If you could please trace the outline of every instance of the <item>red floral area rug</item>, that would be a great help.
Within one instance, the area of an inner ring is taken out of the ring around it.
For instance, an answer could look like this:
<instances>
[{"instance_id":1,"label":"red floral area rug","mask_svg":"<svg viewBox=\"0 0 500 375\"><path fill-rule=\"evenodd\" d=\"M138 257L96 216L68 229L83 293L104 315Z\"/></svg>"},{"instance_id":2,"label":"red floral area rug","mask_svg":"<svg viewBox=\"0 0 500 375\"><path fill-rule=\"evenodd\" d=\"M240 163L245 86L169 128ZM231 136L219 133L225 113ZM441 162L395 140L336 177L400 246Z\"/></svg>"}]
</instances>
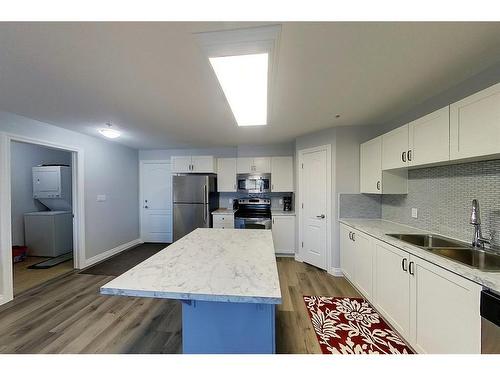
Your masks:
<instances>
[{"instance_id":1,"label":"red floral area rug","mask_svg":"<svg viewBox=\"0 0 500 375\"><path fill-rule=\"evenodd\" d=\"M405 344L398 334L394 332L370 304L362 298L304 296L304 300L321 349L324 354L413 354L412 350Z\"/></svg>"}]
</instances>

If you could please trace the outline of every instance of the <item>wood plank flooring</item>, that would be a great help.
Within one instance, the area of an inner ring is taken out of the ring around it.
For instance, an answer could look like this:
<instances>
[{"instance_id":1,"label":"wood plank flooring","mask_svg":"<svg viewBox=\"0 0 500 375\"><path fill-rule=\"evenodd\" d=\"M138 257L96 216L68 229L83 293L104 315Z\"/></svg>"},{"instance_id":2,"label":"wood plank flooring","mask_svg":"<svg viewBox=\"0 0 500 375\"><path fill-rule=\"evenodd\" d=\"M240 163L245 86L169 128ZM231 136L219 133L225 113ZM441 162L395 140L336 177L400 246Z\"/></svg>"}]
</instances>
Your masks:
<instances>
[{"instance_id":1,"label":"wood plank flooring","mask_svg":"<svg viewBox=\"0 0 500 375\"><path fill-rule=\"evenodd\" d=\"M28 267L34 264L50 259L45 257L27 257L24 261L13 264L14 284L14 295L18 295L23 292L62 275L73 271L73 260L67 261L50 268L44 269L28 269Z\"/></svg>"},{"instance_id":2,"label":"wood plank flooring","mask_svg":"<svg viewBox=\"0 0 500 375\"><path fill-rule=\"evenodd\" d=\"M177 301L157 299L105 296L99 295L99 287L115 277L111 276L73 273L21 294L13 301L0 307L0 353L180 353L182 349L181 324L181 303ZM278 258L278 267L283 299L283 303L277 307L277 353L321 353L302 298L303 295L360 296L344 278L333 277L325 272L303 263L297 262L290 258Z\"/></svg>"}]
</instances>

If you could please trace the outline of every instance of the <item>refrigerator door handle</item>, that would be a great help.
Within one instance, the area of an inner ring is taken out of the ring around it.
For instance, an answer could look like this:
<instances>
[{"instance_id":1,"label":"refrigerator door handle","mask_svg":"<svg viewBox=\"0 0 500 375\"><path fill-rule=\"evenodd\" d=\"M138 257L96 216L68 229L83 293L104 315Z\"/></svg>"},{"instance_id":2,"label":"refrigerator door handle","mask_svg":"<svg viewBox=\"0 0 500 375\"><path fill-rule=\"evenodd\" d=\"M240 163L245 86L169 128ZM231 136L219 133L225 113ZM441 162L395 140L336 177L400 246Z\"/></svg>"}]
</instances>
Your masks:
<instances>
[{"instance_id":1,"label":"refrigerator door handle","mask_svg":"<svg viewBox=\"0 0 500 375\"><path fill-rule=\"evenodd\" d=\"M207 186L206 183L203 187L203 195L204 199L203 203L206 204L208 203L207 190Z\"/></svg>"}]
</instances>

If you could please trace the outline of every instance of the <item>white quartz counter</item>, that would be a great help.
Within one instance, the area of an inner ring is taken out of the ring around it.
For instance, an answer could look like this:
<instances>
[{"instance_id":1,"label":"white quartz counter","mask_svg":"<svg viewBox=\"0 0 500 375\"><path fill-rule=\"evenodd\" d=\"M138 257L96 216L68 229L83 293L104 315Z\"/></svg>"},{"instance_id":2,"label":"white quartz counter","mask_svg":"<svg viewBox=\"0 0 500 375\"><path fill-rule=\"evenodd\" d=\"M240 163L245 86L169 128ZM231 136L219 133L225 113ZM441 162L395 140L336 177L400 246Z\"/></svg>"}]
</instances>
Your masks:
<instances>
[{"instance_id":1,"label":"white quartz counter","mask_svg":"<svg viewBox=\"0 0 500 375\"><path fill-rule=\"evenodd\" d=\"M411 233L415 234L422 233L430 233L430 232L404 225L399 224L384 220L376 219L340 219L340 222L398 248L450 271L479 284L492 289L500 293L500 272L486 272L475 269L444 257L439 256L418 247L386 235L389 233Z\"/></svg>"},{"instance_id":2,"label":"white quartz counter","mask_svg":"<svg viewBox=\"0 0 500 375\"><path fill-rule=\"evenodd\" d=\"M237 210L226 208L220 208L211 212L212 215L234 215L234 214L236 211Z\"/></svg>"},{"instance_id":3,"label":"white quartz counter","mask_svg":"<svg viewBox=\"0 0 500 375\"><path fill-rule=\"evenodd\" d=\"M293 211L274 210L273 210L271 212L272 217L273 216L295 216L295 212Z\"/></svg>"},{"instance_id":4,"label":"white quartz counter","mask_svg":"<svg viewBox=\"0 0 500 375\"><path fill-rule=\"evenodd\" d=\"M271 230L251 230L199 228L169 246L100 288L102 294L207 301L256 303L281 304L281 294Z\"/></svg>"}]
</instances>

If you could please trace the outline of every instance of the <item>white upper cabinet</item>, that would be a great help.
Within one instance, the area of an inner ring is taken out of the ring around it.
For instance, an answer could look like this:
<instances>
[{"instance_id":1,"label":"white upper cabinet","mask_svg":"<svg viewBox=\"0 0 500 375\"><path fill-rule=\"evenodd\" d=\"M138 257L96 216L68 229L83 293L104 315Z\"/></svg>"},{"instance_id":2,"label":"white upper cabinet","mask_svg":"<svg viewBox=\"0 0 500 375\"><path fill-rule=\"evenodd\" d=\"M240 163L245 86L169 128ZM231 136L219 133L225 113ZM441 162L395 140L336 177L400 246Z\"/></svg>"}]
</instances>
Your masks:
<instances>
[{"instance_id":1,"label":"white upper cabinet","mask_svg":"<svg viewBox=\"0 0 500 375\"><path fill-rule=\"evenodd\" d=\"M491 155L495 155L500 153L500 84L499 83L450 105L450 159L453 160Z\"/></svg>"},{"instance_id":2,"label":"white upper cabinet","mask_svg":"<svg viewBox=\"0 0 500 375\"><path fill-rule=\"evenodd\" d=\"M407 179L407 170L386 171L382 171L382 137L378 137L360 145L360 192L371 194L406 194L408 186Z\"/></svg>"},{"instance_id":3,"label":"white upper cabinet","mask_svg":"<svg viewBox=\"0 0 500 375\"><path fill-rule=\"evenodd\" d=\"M171 156L171 167L173 173L215 173L215 158L212 156Z\"/></svg>"},{"instance_id":4,"label":"white upper cabinet","mask_svg":"<svg viewBox=\"0 0 500 375\"><path fill-rule=\"evenodd\" d=\"M191 171L191 167L192 161L191 156L172 156L171 159L171 171L174 173L190 173Z\"/></svg>"},{"instance_id":5,"label":"white upper cabinet","mask_svg":"<svg viewBox=\"0 0 500 375\"><path fill-rule=\"evenodd\" d=\"M378 137L360 145L360 189L361 193L381 194L382 190L382 167L381 163L382 155L382 137Z\"/></svg>"},{"instance_id":6,"label":"white upper cabinet","mask_svg":"<svg viewBox=\"0 0 500 375\"><path fill-rule=\"evenodd\" d=\"M241 158L237 158L237 173L271 173L271 157L257 157L253 158L243 157Z\"/></svg>"},{"instance_id":7,"label":"white upper cabinet","mask_svg":"<svg viewBox=\"0 0 500 375\"><path fill-rule=\"evenodd\" d=\"M409 136L409 127L408 124L391 131L382 136L382 169L385 170L403 168L408 167Z\"/></svg>"},{"instance_id":8,"label":"white upper cabinet","mask_svg":"<svg viewBox=\"0 0 500 375\"><path fill-rule=\"evenodd\" d=\"M293 192L294 190L293 157L289 156L285 157L271 157L271 192Z\"/></svg>"},{"instance_id":9,"label":"white upper cabinet","mask_svg":"<svg viewBox=\"0 0 500 375\"><path fill-rule=\"evenodd\" d=\"M431 113L414 121L409 124L409 149L407 155L408 165L414 166L448 161L450 157L449 150L450 131L449 130L449 106Z\"/></svg>"},{"instance_id":10,"label":"white upper cabinet","mask_svg":"<svg viewBox=\"0 0 500 375\"><path fill-rule=\"evenodd\" d=\"M236 168L237 158L217 158L217 190L220 192L236 192Z\"/></svg>"}]
</instances>

